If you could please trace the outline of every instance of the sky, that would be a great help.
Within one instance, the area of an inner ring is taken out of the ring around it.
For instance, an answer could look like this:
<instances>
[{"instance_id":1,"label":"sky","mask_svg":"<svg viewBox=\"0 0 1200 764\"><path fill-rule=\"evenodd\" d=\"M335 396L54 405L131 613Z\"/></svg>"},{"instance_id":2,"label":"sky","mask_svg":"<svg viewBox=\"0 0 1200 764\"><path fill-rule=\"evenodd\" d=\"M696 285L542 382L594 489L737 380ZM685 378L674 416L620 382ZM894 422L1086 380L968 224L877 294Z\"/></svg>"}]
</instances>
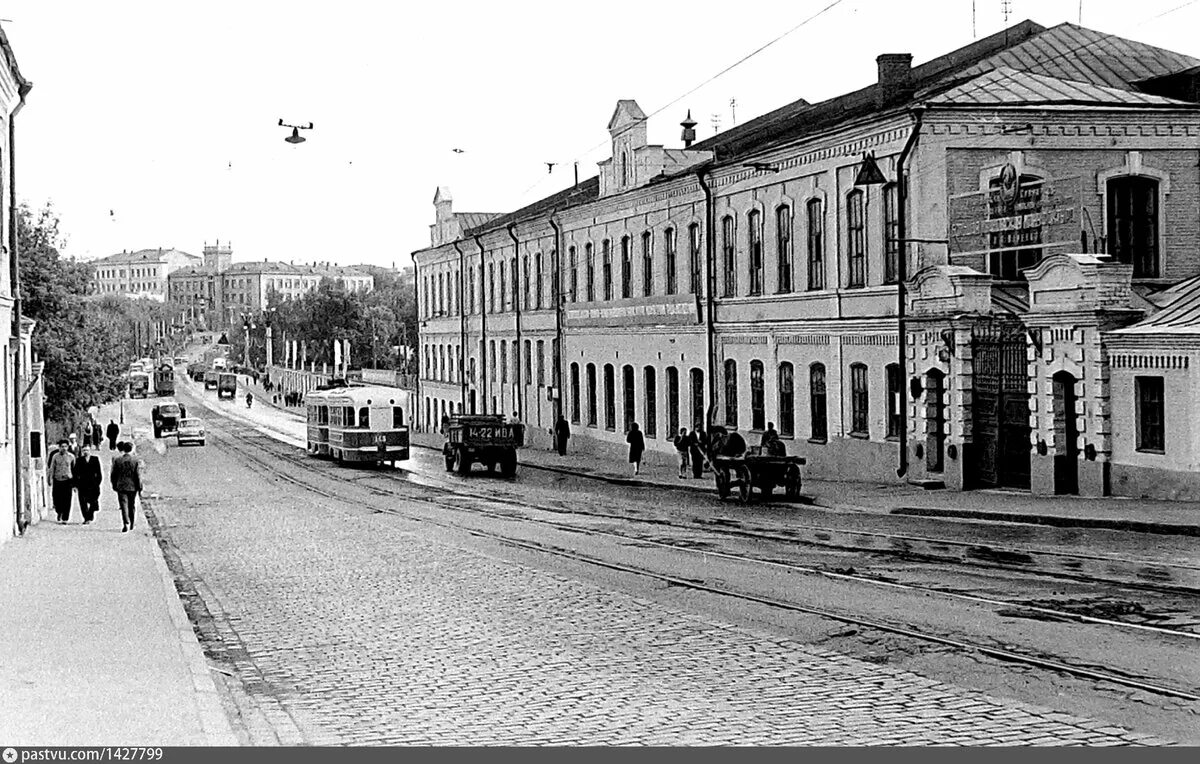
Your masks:
<instances>
[{"instance_id":1,"label":"sky","mask_svg":"<svg viewBox=\"0 0 1200 764\"><path fill-rule=\"evenodd\" d=\"M680 122L690 108L701 140L714 133L714 115L725 130L799 98L816 102L873 83L878 53L910 52L916 65L1027 18L1047 26L1067 21L1199 57L1200 0L1143 0L1134 4L1112 0L742 0L738 2L614 0L588 4L561 0L406 2L375 0L207 0L201 4L154 0L0 0L0 18L23 75L35 85L17 119L18 199L37 209L50 203L61 220L66 255L88 259L141 248L172 247L199 255L205 243L231 243L234 259L408 266L414 251L428 246L435 188L450 187L456 212L508 212L569 186L577 161L581 180L597 174L596 162L609 157L607 123L618 99L633 98L649 116L649 142L680 147ZM314 124L301 145L288 144L279 123Z\"/></svg>"}]
</instances>

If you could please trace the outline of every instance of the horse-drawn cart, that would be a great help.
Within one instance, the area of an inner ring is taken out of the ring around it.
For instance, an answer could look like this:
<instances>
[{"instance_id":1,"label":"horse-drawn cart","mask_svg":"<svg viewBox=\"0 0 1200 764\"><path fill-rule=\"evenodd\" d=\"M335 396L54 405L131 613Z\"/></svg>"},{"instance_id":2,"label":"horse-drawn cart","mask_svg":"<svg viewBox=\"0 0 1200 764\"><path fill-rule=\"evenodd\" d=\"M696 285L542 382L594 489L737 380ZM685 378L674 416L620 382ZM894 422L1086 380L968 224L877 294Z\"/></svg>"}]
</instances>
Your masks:
<instances>
[{"instance_id":1,"label":"horse-drawn cart","mask_svg":"<svg viewBox=\"0 0 1200 764\"><path fill-rule=\"evenodd\" d=\"M747 447L741 436L735 432L729 432L722 427L713 427L709 447L709 460L712 466L719 498L725 499L735 492L740 503L748 503L751 497L752 488L757 487L764 498L770 496L775 487L782 487L787 498L794 500L799 497L802 486L801 466L807 462L803 457L786 455L781 442L777 439L765 450L761 447Z\"/></svg>"}]
</instances>

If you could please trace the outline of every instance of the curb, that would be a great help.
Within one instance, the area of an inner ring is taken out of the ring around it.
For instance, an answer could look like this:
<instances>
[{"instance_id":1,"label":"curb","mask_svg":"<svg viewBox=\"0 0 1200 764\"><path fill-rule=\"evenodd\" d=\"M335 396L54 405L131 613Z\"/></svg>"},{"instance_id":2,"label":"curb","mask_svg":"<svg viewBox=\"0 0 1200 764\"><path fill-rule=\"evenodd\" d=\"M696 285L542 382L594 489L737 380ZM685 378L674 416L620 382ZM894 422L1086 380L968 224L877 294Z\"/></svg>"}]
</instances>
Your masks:
<instances>
[{"instance_id":1,"label":"curb","mask_svg":"<svg viewBox=\"0 0 1200 764\"><path fill-rule=\"evenodd\" d=\"M169 570L156 536L152 533L148 542L152 545L154 565L159 574L170 619L178 640L180 651L189 669L195 694L196 709L207 744L211 746L240 746L223 708L218 690L209 670L207 661L178 595L174 579ZM144 506L141 514L146 517ZM149 526L149 519L144 520Z\"/></svg>"},{"instance_id":2,"label":"curb","mask_svg":"<svg viewBox=\"0 0 1200 764\"><path fill-rule=\"evenodd\" d=\"M1200 538L1200 526L1130 520L1064 516L1060 515L1029 515L1017 513L919 507L898 507L887 511L893 515L912 516L953 519L965 519L1024 524L1042 525L1066 528L1089 528L1164 535L1176 535Z\"/></svg>"}]
</instances>

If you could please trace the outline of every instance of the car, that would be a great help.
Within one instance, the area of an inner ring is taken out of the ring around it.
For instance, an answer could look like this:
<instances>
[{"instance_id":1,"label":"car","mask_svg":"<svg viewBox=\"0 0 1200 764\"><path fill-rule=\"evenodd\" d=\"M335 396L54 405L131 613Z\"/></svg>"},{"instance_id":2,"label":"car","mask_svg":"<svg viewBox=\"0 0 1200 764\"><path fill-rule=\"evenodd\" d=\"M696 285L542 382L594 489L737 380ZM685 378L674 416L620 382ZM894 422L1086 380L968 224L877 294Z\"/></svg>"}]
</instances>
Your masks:
<instances>
[{"instance_id":1,"label":"car","mask_svg":"<svg viewBox=\"0 0 1200 764\"><path fill-rule=\"evenodd\" d=\"M186 443L194 443L204 447L205 444L205 425L202 419L196 418L184 418L179 422L177 433L177 442L180 446Z\"/></svg>"}]
</instances>

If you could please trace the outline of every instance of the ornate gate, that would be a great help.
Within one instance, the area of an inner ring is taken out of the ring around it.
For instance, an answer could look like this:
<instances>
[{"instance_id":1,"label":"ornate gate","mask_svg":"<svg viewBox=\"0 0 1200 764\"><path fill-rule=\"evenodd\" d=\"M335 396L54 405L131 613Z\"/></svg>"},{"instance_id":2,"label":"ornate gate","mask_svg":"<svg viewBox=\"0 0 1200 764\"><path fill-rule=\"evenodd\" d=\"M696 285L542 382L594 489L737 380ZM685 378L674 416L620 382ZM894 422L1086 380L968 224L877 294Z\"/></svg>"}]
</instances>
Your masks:
<instances>
[{"instance_id":1,"label":"ornate gate","mask_svg":"<svg viewBox=\"0 0 1200 764\"><path fill-rule=\"evenodd\" d=\"M1030 442L1028 376L1024 327L1009 324L980 327L974 331L972 340L974 376L973 416L974 445L973 484L982 487L1000 486L1027 489L1030 485Z\"/></svg>"}]
</instances>

